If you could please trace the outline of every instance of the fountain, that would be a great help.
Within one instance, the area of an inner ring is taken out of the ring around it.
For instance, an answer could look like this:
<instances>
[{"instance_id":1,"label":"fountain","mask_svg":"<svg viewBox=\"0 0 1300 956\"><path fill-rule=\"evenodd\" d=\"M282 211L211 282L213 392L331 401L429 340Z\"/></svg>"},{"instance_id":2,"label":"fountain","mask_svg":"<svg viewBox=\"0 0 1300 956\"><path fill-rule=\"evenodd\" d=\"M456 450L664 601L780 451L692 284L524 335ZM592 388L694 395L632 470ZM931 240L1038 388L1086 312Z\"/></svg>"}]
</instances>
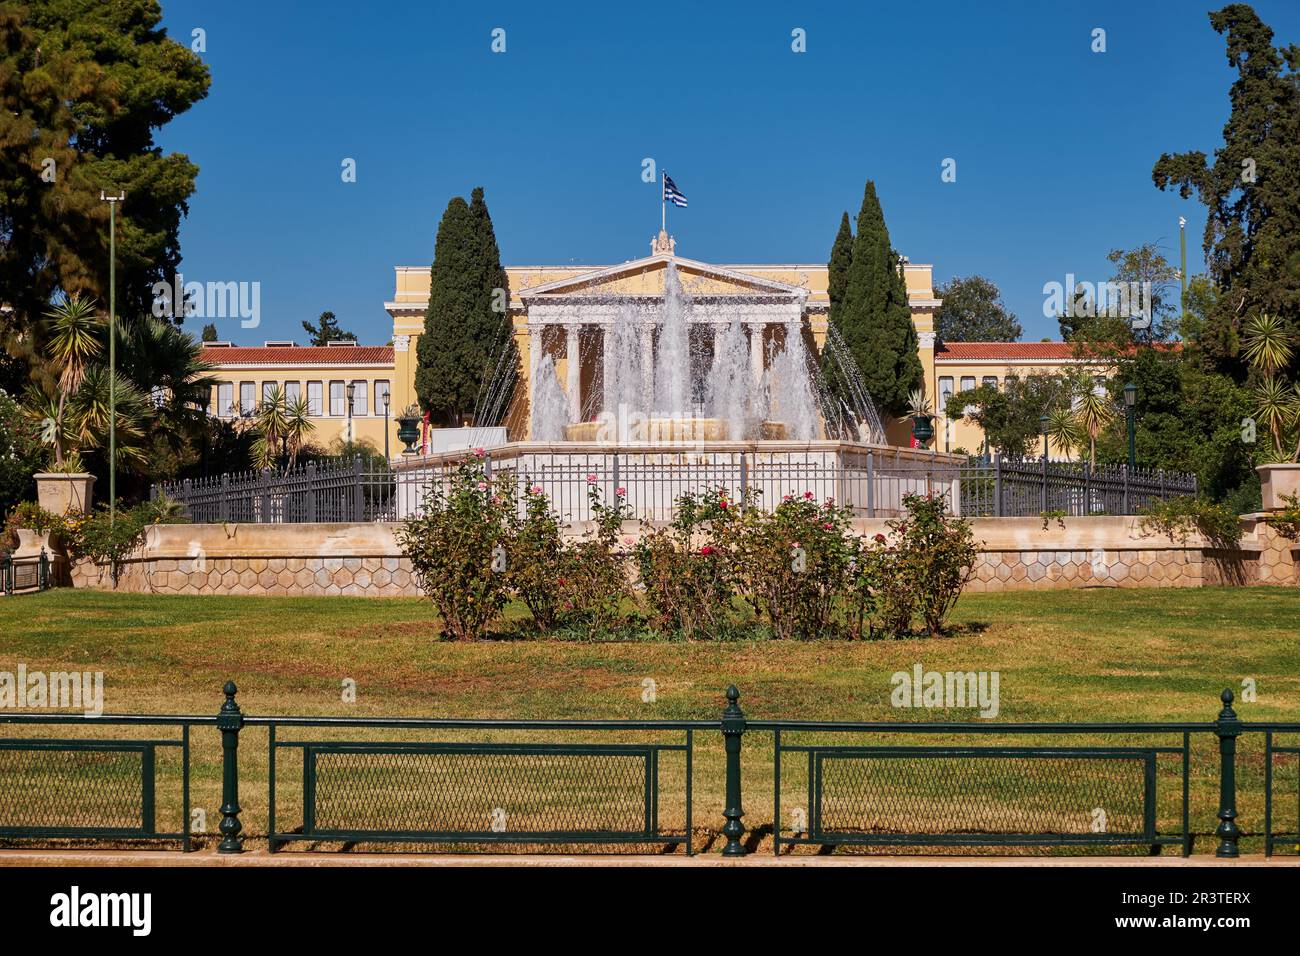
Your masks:
<instances>
[{"instance_id":1,"label":"fountain","mask_svg":"<svg viewBox=\"0 0 1300 956\"><path fill-rule=\"evenodd\" d=\"M603 369L598 392L601 407L590 420L574 422L552 356L544 355L537 364L530 437L538 441L603 442L669 442L735 440L814 440L825 437L815 360L806 345L801 321L787 321L765 346L761 334L747 335L736 306L714 301L697 301L684 289L674 262L666 263L662 303L647 304L644 297L605 298L615 313L599 344L589 343L582 350ZM754 355L754 348L769 348L770 356Z\"/></svg>"}]
</instances>

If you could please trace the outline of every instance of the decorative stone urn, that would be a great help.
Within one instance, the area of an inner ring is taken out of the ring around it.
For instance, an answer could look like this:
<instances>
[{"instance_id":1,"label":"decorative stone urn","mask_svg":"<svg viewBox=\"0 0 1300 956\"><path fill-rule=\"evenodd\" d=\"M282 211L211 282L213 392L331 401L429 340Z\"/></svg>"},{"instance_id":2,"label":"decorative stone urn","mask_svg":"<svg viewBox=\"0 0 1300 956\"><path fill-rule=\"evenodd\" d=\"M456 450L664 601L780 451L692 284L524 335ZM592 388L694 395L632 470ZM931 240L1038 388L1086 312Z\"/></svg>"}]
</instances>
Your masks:
<instances>
[{"instance_id":1,"label":"decorative stone urn","mask_svg":"<svg viewBox=\"0 0 1300 956\"><path fill-rule=\"evenodd\" d=\"M34 475L38 488L38 502L41 508L56 515L63 515L71 511L89 513L92 504L93 486L96 480L95 476L87 473L38 473Z\"/></svg>"},{"instance_id":2,"label":"decorative stone urn","mask_svg":"<svg viewBox=\"0 0 1300 956\"><path fill-rule=\"evenodd\" d=\"M1280 510L1288 506L1283 498L1300 495L1300 463L1277 463L1257 466L1256 470L1260 474L1262 495L1262 506L1265 511Z\"/></svg>"},{"instance_id":3,"label":"decorative stone urn","mask_svg":"<svg viewBox=\"0 0 1300 956\"><path fill-rule=\"evenodd\" d=\"M397 418L398 427L398 439L406 446L401 454L410 456L416 453L414 447L420 436L420 417L409 417L403 416Z\"/></svg>"},{"instance_id":4,"label":"decorative stone urn","mask_svg":"<svg viewBox=\"0 0 1300 956\"><path fill-rule=\"evenodd\" d=\"M51 543L51 532L20 528L16 528L19 543L17 550L13 553L13 557L18 558L37 557L43 549L47 554L52 554L53 550Z\"/></svg>"}]
</instances>

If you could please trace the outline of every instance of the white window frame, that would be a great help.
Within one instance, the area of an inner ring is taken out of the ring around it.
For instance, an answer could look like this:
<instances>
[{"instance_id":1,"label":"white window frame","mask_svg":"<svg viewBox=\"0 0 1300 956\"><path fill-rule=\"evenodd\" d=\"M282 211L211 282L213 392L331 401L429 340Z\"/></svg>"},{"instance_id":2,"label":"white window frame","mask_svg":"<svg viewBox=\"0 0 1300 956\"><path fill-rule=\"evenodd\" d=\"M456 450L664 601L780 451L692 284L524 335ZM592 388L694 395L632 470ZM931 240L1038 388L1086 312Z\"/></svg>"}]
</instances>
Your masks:
<instances>
[{"instance_id":1,"label":"white window frame","mask_svg":"<svg viewBox=\"0 0 1300 956\"><path fill-rule=\"evenodd\" d=\"M369 416L370 412L369 393L369 382L365 380L354 380L350 383L354 386L353 405L353 417Z\"/></svg>"},{"instance_id":2,"label":"white window frame","mask_svg":"<svg viewBox=\"0 0 1300 956\"><path fill-rule=\"evenodd\" d=\"M347 417L346 384L343 380L330 380L328 388L328 417Z\"/></svg>"},{"instance_id":3,"label":"white window frame","mask_svg":"<svg viewBox=\"0 0 1300 956\"><path fill-rule=\"evenodd\" d=\"M307 388L308 414L313 417L325 417L325 401L324 382L308 380Z\"/></svg>"},{"instance_id":4,"label":"white window frame","mask_svg":"<svg viewBox=\"0 0 1300 956\"><path fill-rule=\"evenodd\" d=\"M233 417L234 391L234 382L217 382L217 416L223 418Z\"/></svg>"}]
</instances>

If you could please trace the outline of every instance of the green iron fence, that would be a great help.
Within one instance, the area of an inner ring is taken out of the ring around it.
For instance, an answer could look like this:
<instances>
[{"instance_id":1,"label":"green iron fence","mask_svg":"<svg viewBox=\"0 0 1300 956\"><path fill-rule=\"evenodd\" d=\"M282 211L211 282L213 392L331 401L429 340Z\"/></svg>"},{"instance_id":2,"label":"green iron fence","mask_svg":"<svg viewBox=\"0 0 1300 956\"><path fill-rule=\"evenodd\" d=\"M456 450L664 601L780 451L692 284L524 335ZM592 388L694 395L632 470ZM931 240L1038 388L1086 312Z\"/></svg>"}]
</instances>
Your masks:
<instances>
[{"instance_id":1,"label":"green iron fence","mask_svg":"<svg viewBox=\"0 0 1300 956\"><path fill-rule=\"evenodd\" d=\"M272 853L289 841L322 840L353 842L684 845L690 855L694 726L669 722L299 718L246 718L246 723L269 728L268 842ZM287 728L327 728L334 731L393 730L497 736L504 731L582 733L582 742L566 742L285 740L280 733ZM677 754L684 762L684 790L674 804L684 810L684 826L672 828L661 823L662 763ZM681 736L678 743L626 743L599 739L631 732L672 732ZM296 774L293 826L286 827L282 799L286 756Z\"/></svg>"},{"instance_id":2,"label":"green iron fence","mask_svg":"<svg viewBox=\"0 0 1300 956\"><path fill-rule=\"evenodd\" d=\"M1300 746L1278 745L1278 736L1300 735L1300 723L1242 722L1226 690L1216 720L1198 723L867 723L746 719L732 686L720 721L474 720L407 718L257 717L242 713L230 682L219 714L209 717L0 713L0 725L126 727L130 739L0 737L0 839L176 840L189 851L191 727L216 727L222 744L220 853L243 852L238 745L246 727L266 728L268 745L267 836L272 853L291 842L663 845L692 851L694 747L700 733L720 733L725 753L724 855L746 855L741 746L747 734L772 734L775 853L796 846L1096 847L1141 846L1154 853L1169 845L1191 854L1189 791L1193 738L1217 742L1219 795L1216 857L1239 856L1237 739L1259 733L1264 739L1263 834L1265 854L1300 843L1300 833L1278 827L1279 794L1294 783L1300 832ZM180 788L180 825L171 828L159 810L161 787ZM802 801L801 818L786 825L783 801L791 791ZM1142 738L1140 745L1086 744L1097 737ZM514 731L548 736L541 742L500 741ZM893 743L897 735L944 740L937 745ZM993 739L989 744L949 744L947 738ZM681 762L665 777L666 762Z\"/></svg>"},{"instance_id":3,"label":"green iron fence","mask_svg":"<svg viewBox=\"0 0 1300 956\"><path fill-rule=\"evenodd\" d=\"M40 726L106 725L139 728L130 739L44 738L0 738L0 839L103 839L179 841L186 852L193 849L188 831L190 810L190 727L215 724L214 718L118 715L91 717L68 714L23 714L0 714L0 723ZM157 808L162 787L180 789L180 816L171 827ZM168 728L174 737L142 737L145 728ZM178 766L172 767L167 755L175 755Z\"/></svg>"},{"instance_id":4,"label":"green iron fence","mask_svg":"<svg viewBox=\"0 0 1300 956\"><path fill-rule=\"evenodd\" d=\"M43 547L39 556L14 557L10 554L0 554L0 590L7 596L19 591L35 590L44 591L50 587L50 558Z\"/></svg>"}]
</instances>

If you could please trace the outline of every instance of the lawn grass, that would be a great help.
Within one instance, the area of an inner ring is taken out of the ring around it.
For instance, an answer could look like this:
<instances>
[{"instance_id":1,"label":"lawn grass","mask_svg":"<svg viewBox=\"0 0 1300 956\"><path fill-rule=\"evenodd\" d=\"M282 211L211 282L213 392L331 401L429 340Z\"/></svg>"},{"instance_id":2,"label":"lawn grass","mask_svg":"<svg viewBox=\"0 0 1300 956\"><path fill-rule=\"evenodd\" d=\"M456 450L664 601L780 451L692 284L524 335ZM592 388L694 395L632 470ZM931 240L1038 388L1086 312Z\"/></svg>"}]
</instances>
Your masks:
<instances>
[{"instance_id":1,"label":"lawn grass","mask_svg":"<svg viewBox=\"0 0 1300 956\"><path fill-rule=\"evenodd\" d=\"M997 671L1000 675L1000 721L1208 721L1215 717L1219 692L1252 677L1259 687L1258 701L1237 706L1246 720L1300 720L1300 589L1087 590L967 595L960 600L948 636L876 642L735 641L722 643L495 640L464 645L439 640L432 607L418 599L199 597L123 594L65 589L0 601L0 670L91 670L105 673L105 712L215 714L223 681L234 678L246 714L294 715L640 719L716 719L723 705L722 689L734 682L749 717L831 720L979 720L971 710L897 710L890 705L891 674L921 664L926 670ZM773 807L770 734L747 735L745 768L747 824L770 832ZM695 822L714 831L721 825L721 749L714 733L697 735ZM246 829L255 836L265 832L266 732L247 730L241 748ZM209 807L209 831L215 831L220 759L214 730L194 730L194 804ZM1213 830L1217 773L1210 739L1194 741L1193 825L1203 835ZM1242 743L1242 824L1252 834L1261 828L1262 741L1247 737ZM1295 763L1281 767L1280 791L1295 794ZM1176 795L1162 777L1162 826ZM343 681L356 681L356 703L342 702ZM641 700L647 678L655 683L656 702ZM680 772L666 768L665 787L678 785ZM717 847L717 837L701 836L697 848ZM1281 821L1294 826L1295 799ZM1097 743L1077 738L1056 745Z\"/></svg>"}]
</instances>

